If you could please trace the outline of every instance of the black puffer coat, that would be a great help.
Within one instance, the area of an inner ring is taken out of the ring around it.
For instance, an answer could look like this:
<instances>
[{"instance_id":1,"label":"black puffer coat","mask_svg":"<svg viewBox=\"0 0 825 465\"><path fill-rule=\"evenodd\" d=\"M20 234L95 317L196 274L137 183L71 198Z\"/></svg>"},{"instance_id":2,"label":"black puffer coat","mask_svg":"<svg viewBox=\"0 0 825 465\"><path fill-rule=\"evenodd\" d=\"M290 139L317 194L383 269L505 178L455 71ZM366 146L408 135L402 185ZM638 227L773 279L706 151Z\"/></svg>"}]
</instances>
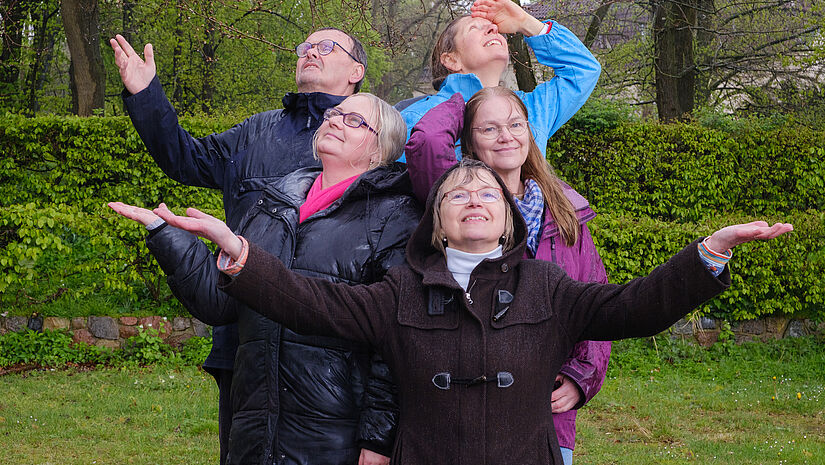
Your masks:
<instances>
[{"instance_id":1,"label":"black puffer coat","mask_svg":"<svg viewBox=\"0 0 825 465\"><path fill-rule=\"evenodd\" d=\"M218 274L213 256L201 241L181 230L167 226L146 241L166 273L173 292L195 316L212 325L238 321L240 338L232 387L233 419L227 464L356 464L362 446L388 456L391 450L397 414L394 388L386 364L375 362L368 346L332 338L300 335L262 317L216 288ZM282 259L290 268L301 274L346 283L370 283L380 280L390 267L404 262L404 247L420 216L420 209L413 197L404 165L397 163L389 167L376 168L360 176L335 203L298 224L299 208L319 171L311 168L299 170L266 187L263 196L241 221L237 232Z\"/></svg>"}]
</instances>

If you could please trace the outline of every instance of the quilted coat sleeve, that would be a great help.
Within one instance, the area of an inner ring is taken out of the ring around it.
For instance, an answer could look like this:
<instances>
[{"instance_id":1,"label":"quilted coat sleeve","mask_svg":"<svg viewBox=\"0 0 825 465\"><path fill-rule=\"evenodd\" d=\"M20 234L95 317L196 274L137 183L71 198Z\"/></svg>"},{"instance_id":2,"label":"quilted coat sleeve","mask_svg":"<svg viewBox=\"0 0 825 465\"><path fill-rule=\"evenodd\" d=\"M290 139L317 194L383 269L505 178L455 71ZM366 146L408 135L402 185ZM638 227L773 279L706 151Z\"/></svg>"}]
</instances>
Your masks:
<instances>
[{"instance_id":1,"label":"quilted coat sleeve","mask_svg":"<svg viewBox=\"0 0 825 465\"><path fill-rule=\"evenodd\" d=\"M361 447L386 456L391 454L398 422L399 409L396 386L390 369L378 354L372 354L371 369L366 388L366 403L359 420L359 443ZM382 279L390 267L403 264L405 259L405 249L408 238L418 223L420 216L420 209L413 199L408 197L394 204L392 214L387 215L387 220L381 230L381 235L375 248L374 258L372 267L374 280ZM384 310L392 315L394 309L389 308Z\"/></svg>"},{"instance_id":2,"label":"quilted coat sleeve","mask_svg":"<svg viewBox=\"0 0 825 465\"><path fill-rule=\"evenodd\" d=\"M167 281L174 295L192 315L205 323L215 326L234 322L237 318L235 308L230 297L216 286L220 273L217 269L215 258L204 242L188 232L165 224L162 229L146 238L147 246L167 275Z\"/></svg>"},{"instance_id":3,"label":"quilted coat sleeve","mask_svg":"<svg viewBox=\"0 0 825 465\"><path fill-rule=\"evenodd\" d=\"M383 281L369 285L352 286L344 283L333 283L324 279L305 277L288 270L280 260L251 242L246 264L241 272L232 279L221 273L218 284L226 293L244 303L258 313L299 333L330 336L365 343L381 349L384 338L396 319L399 283L399 272L390 271Z\"/></svg>"},{"instance_id":4,"label":"quilted coat sleeve","mask_svg":"<svg viewBox=\"0 0 825 465\"><path fill-rule=\"evenodd\" d=\"M571 379L578 387L582 395L582 400L573 409L579 409L588 402L598 393L602 386L608 365L612 344L608 341L580 341L575 345L570 357L562 366L560 373ZM605 268L593 241L587 224L582 224L582 235L579 241L579 256L587 258L589 266L582 270L582 276L573 277L580 281L596 282L606 284L608 280Z\"/></svg>"},{"instance_id":5,"label":"quilted coat sleeve","mask_svg":"<svg viewBox=\"0 0 825 465\"><path fill-rule=\"evenodd\" d=\"M161 169L171 178L183 184L211 188L223 188L226 166L225 162L233 155L243 150L247 139L247 120L222 133L213 134L197 140L180 126L176 112L166 97L156 75L147 88L136 94L130 94L124 90L122 96L133 125L146 146L149 153Z\"/></svg>"},{"instance_id":6,"label":"quilted coat sleeve","mask_svg":"<svg viewBox=\"0 0 825 465\"><path fill-rule=\"evenodd\" d=\"M433 184L444 172L457 162L455 152L455 144L462 133L465 103L461 94L456 92L450 99L437 105L427 112L423 116L413 128L405 149L407 166L414 192L419 201L424 203Z\"/></svg>"}]
</instances>

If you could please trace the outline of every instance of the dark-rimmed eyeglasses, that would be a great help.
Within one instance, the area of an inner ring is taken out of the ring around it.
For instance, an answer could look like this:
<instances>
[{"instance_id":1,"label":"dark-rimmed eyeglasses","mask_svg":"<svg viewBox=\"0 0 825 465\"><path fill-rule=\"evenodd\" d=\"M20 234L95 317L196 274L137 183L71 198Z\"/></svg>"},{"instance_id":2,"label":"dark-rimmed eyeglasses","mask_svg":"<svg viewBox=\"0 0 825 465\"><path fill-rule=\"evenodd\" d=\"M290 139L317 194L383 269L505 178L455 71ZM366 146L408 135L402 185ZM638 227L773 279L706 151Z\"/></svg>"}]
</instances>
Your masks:
<instances>
[{"instance_id":1,"label":"dark-rimmed eyeglasses","mask_svg":"<svg viewBox=\"0 0 825 465\"><path fill-rule=\"evenodd\" d=\"M307 53L313 46L317 48L319 54L323 56L329 55L333 50L336 45L354 60L358 63L363 64L340 44L333 40L329 39L325 39L315 43L303 42L297 46L295 50L298 57L301 58L306 57Z\"/></svg>"},{"instance_id":2,"label":"dark-rimmed eyeglasses","mask_svg":"<svg viewBox=\"0 0 825 465\"><path fill-rule=\"evenodd\" d=\"M460 188L452 190L444 194L443 198L453 205L461 205L468 204L471 199L471 195L475 192L480 202L487 203L493 203L499 201L502 197L502 191L500 188L490 187L486 187L475 190L469 190Z\"/></svg>"},{"instance_id":3,"label":"dark-rimmed eyeglasses","mask_svg":"<svg viewBox=\"0 0 825 465\"><path fill-rule=\"evenodd\" d=\"M362 115L353 112L347 113L343 112L337 108L330 108L324 111L323 118L327 120L337 116L342 116L344 125L354 128L358 128L362 126L366 127L370 131L378 136L378 132L367 124L365 119Z\"/></svg>"},{"instance_id":4,"label":"dark-rimmed eyeglasses","mask_svg":"<svg viewBox=\"0 0 825 465\"><path fill-rule=\"evenodd\" d=\"M473 127L472 129L479 132L480 136L486 139L491 140L498 138L503 130L505 129L513 136L520 136L524 134L529 126L528 122L524 120L515 120L517 121L512 121L504 125L493 125L493 124L481 127Z\"/></svg>"}]
</instances>

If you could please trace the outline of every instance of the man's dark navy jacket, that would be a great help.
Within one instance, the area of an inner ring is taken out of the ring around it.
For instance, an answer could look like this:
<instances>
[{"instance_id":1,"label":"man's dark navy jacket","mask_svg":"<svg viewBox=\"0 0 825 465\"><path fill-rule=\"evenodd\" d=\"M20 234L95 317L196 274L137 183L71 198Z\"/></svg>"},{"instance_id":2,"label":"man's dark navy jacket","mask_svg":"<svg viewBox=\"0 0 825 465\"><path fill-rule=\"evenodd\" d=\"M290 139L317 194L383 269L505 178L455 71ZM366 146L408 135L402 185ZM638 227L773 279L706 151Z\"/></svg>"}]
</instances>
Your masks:
<instances>
[{"instance_id":1,"label":"man's dark navy jacket","mask_svg":"<svg viewBox=\"0 0 825 465\"><path fill-rule=\"evenodd\" d=\"M185 185L220 189L222 193L227 225L234 231L244 215L258 198L265 185L299 168L321 165L312 155L312 137L322 122L324 110L342 102L346 97L320 93L290 93L283 97L284 110L273 110L256 114L224 132L195 139L179 125L176 112L168 100L156 75L147 88L137 94L123 93L123 99L134 126L154 160L169 177ZM238 339L235 324L213 328L213 348L203 366L209 368L232 370Z\"/></svg>"}]
</instances>

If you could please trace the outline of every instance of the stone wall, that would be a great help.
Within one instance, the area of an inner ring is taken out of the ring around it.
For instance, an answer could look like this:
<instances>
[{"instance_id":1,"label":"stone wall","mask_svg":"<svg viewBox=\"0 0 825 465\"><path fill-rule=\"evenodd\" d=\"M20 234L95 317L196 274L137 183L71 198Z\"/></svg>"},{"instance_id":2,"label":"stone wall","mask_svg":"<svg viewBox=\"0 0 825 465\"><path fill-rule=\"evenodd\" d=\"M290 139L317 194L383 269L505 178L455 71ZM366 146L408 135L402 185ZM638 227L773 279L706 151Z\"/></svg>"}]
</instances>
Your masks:
<instances>
[{"instance_id":1,"label":"stone wall","mask_svg":"<svg viewBox=\"0 0 825 465\"><path fill-rule=\"evenodd\" d=\"M22 331L29 327L47 330L68 330L72 335L75 342L84 342L94 345L119 349L127 338L137 335L139 327L159 329L164 324L159 336L169 344L176 347L193 336L209 337L210 333L208 326L195 318L185 317L174 317L171 321L164 317L155 316L145 317L79 317L70 319L57 317L33 318L20 316L0 317L0 334L12 331ZM782 317L771 317L763 319L743 321L731 324L735 342L762 341L815 334L825 334L825 321L818 324L810 320L793 319ZM706 347L713 345L718 339L724 322L706 317L702 317L696 321L681 320L671 327L673 337L695 340L699 344Z\"/></svg>"},{"instance_id":2,"label":"stone wall","mask_svg":"<svg viewBox=\"0 0 825 465\"><path fill-rule=\"evenodd\" d=\"M154 328L159 330L159 336L170 345L176 347L193 336L208 337L210 334L209 327L195 318L185 317L175 317L170 320L165 317L156 316L142 317L112 317L100 316L78 317L69 319L60 317L40 317L32 318L20 316L0 317L0 334L12 331L22 331L29 327L33 329L41 328L45 330L66 330L71 334L75 342L83 342L93 345L111 348L121 348L127 338L137 335L139 328Z\"/></svg>"},{"instance_id":3,"label":"stone wall","mask_svg":"<svg viewBox=\"0 0 825 465\"><path fill-rule=\"evenodd\" d=\"M810 320L794 319L783 317L768 317L763 319L751 320L736 322L730 325L730 329L733 333L734 340L737 344L753 341L765 341L790 337L797 337L816 334L825 335L825 321L818 324ZM706 317L702 317L695 321L681 320L672 326L672 336L694 340L704 347L708 347L717 342L724 322Z\"/></svg>"}]
</instances>

